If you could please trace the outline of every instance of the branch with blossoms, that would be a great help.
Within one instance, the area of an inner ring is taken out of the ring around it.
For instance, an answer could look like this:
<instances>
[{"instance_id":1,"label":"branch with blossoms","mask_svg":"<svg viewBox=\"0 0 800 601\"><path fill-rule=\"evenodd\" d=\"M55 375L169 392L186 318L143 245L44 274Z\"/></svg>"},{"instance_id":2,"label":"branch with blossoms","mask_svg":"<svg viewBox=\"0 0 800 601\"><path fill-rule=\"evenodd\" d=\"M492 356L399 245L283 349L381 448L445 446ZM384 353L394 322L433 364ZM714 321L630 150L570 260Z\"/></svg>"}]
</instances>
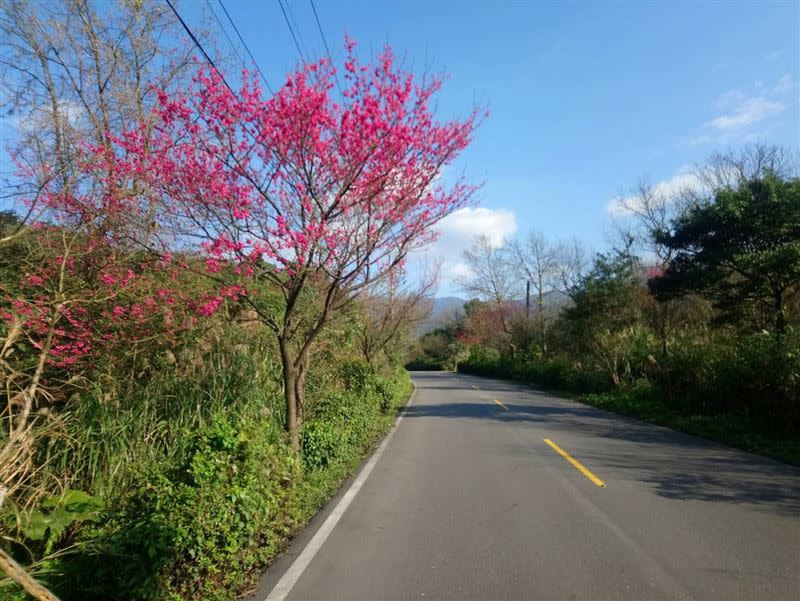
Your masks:
<instances>
[{"instance_id":1,"label":"branch with blossoms","mask_svg":"<svg viewBox=\"0 0 800 601\"><path fill-rule=\"evenodd\" d=\"M290 76L275 96L265 98L255 79L247 75L239 94L232 94L216 73L199 72L190 90L180 95L158 93L158 124L151 130L130 132L120 137L113 156L98 149L100 168L109 172L110 188L134 190L126 202L154 207L160 229L174 244L205 257L209 277L225 266L232 266L243 281L269 282L282 298L281 312L266 309L258 295L242 295L277 337L282 356L288 428L293 444L298 444L298 409L302 404L310 348L333 314L347 306L363 290L387 278L404 264L407 254L433 240L433 227L444 217L467 203L476 188L460 180L449 186L439 183L441 173L468 145L481 114L476 110L464 120L437 122L430 107L443 82L440 77L417 78L397 67L394 55L388 48L370 64L359 64L353 43L348 40L343 105L331 97L337 72L326 60L306 65ZM302 300L309 286L320 290L321 305L313 318L303 318Z\"/></svg>"}]
</instances>

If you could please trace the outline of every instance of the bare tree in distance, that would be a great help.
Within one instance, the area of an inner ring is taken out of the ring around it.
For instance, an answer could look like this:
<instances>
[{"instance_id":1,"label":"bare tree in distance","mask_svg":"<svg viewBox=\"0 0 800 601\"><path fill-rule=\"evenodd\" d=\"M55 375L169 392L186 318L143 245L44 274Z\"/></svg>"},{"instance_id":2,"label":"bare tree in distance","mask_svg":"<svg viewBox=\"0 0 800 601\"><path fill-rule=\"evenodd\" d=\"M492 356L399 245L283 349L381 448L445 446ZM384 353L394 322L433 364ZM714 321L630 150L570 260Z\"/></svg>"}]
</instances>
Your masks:
<instances>
[{"instance_id":1,"label":"bare tree in distance","mask_svg":"<svg viewBox=\"0 0 800 601\"><path fill-rule=\"evenodd\" d=\"M504 333L510 334L508 305L520 296L522 289L518 271L515 266L513 258L507 246L496 246L487 235L476 236L473 246L463 253L463 259L470 271L470 275L457 278L455 282L459 289L471 297L492 303L500 310L500 321Z\"/></svg>"},{"instance_id":2,"label":"bare tree in distance","mask_svg":"<svg viewBox=\"0 0 800 601\"><path fill-rule=\"evenodd\" d=\"M399 273L377 283L358 297L364 311L363 321L356 325L356 334L364 359L371 364L379 353L388 351L392 348L399 348L405 342L409 342L420 325L430 314L433 300L438 285L441 260L425 270L419 282L411 283L405 273Z\"/></svg>"},{"instance_id":3,"label":"bare tree in distance","mask_svg":"<svg viewBox=\"0 0 800 601\"><path fill-rule=\"evenodd\" d=\"M648 262L654 262L661 267L670 261L672 250L656 241L654 236L656 232L665 230L670 224L686 207L691 205L697 193L697 189L689 185L673 190L667 190L642 178L628 194L620 195L616 201L617 206L622 212L621 216L613 218L613 237Z\"/></svg>"},{"instance_id":4,"label":"bare tree in distance","mask_svg":"<svg viewBox=\"0 0 800 601\"><path fill-rule=\"evenodd\" d=\"M798 175L799 162L797 150L793 151L783 146L760 142L746 145L737 150L731 149L724 152L715 152L708 157L705 163L694 168L700 182L699 191L703 198L708 198L713 191L724 188L735 188L743 182L763 177L769 173L785 178Z\"/></svg>"},{"instance_id":5,"label":"bare tree in distance","mask_svg":"<svg viewBox=\"0 0 800 601\"><path fill-rule=\"evenodd\" d=\"M568 242L564 241L557 243L554 249L556 277L556 290L571 297L574 290L579 286L581 279L589 264L588 254L583 244L577 238Z\"/></svg>"},{"instance_id":6,"label":"bare tree in distance","mask_svg":"<svg viewBox=\"0 0 800 601\"><path fill-rule=\"evenodd\" d=\"M665 186L661 184L653 184L644 178L640 179L631 190L618 196L615 202L620 214L613 218L613 238L628 246L646 263L662 269L671 259L675 251L657 242L655 233L669 230L674 220L691 207L710 200L715 190L738 187L742 183L771 173L786 178L798 172L798 155L785 147L763 143L752 143L738 149L712 153L704 163L696 165L687 175L685 183L681 186Z\"/></svg>"},{"instance_id":7,"label":"bare tree in distance","mask_svg":"<svg viewBox=\"0 0 800 601\"><path fill-rule=\"evenodd\" d=\"M546 336L547 324L553 318L552 311L545 304L545 295L559 288L559 259L557 251L557 246L548 241L541 233L532 229L522 240L516 239L509 244L509 249L521 274L529 283L535 293L536 303L535 319L539 341L539 345L543 354L547 355L547 343Z\"/></svg>"}]
</instances>

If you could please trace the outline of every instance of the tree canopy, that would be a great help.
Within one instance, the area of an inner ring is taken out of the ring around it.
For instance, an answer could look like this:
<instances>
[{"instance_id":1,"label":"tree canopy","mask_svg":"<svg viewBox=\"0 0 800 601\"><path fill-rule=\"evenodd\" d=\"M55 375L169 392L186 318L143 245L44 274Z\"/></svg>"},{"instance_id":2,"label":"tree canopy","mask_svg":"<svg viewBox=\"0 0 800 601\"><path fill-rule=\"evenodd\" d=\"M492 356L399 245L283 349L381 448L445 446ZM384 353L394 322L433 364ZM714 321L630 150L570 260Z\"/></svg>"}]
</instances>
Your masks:
<instances>
[{"instance_id":1,"label":"tree canopy","mask_svg":"<svg viewBox=\"0 0 800 601\"><path fill-rule=\"evenodd\" d=\"M712 299L722 320L737 322L752 316L765 316L759 326L763 327L768 321L778 334L783 333L786 327L785 305L790 299L797 295L800 278L800 178L784 179L772 173L763 177L718 190L711 201L691 207L676 220L671 231L658 231L656 240L676 252L664 273L650 281L651 290L661 299L684 295L691 292L706 294Z\"/></svg>"}]
</instances>

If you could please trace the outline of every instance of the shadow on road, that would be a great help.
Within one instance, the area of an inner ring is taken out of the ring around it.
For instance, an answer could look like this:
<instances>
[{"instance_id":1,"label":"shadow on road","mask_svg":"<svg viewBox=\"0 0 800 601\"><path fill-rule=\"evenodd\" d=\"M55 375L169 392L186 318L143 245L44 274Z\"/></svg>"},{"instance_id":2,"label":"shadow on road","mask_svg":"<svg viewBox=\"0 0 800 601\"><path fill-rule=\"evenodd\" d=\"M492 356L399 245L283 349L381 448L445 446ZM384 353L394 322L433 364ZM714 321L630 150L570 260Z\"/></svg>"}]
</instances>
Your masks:
<instances>
[{"instance_id":1,"label":"shadow on road","mask_svg":"<svg viewBox=\"0 0 800 601\"><path fill-rule=\"evenodd\" d=\"M419 403L406 407L405 418L445 418L457 420L486 420L509 423L527 424L552 431L571 432L596 439L604 439L628 443L601 450L591 442L580 450L580 459L598 469L615 468L609 471L623 474L623 478L647 483L657 495L674 500L721 502L744 504L763 512L787 515L800 515L800 468L740 451L693 436L620 416L570 400L532 393L512 384L490 381L479 391L491 395L505 391L501 398L507 407L507 412L490 400L483 399L470 402ZM422 376L418 382L418 390L459 390L473 392L468 378L461 386L452 385L440 377L430 380Z\"/></svg>"}]
</instances>

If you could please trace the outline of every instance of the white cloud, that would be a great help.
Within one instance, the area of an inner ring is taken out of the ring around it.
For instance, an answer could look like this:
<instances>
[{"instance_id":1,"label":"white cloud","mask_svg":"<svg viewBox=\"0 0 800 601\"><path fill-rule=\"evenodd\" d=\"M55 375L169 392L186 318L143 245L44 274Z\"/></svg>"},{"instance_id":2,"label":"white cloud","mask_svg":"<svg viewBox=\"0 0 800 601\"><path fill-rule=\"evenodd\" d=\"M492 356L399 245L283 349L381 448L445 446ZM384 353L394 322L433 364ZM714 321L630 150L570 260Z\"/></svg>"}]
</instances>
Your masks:
<instances>
[{"instance_id":1,"label":"white cloud","mask_svg":"<svg viewBox=\"0 0 800 601\"><path fill-rule=\"evenodd\" d=\"M715 118L710 121L711 126L719 130L741 129L764 120L781 112L785 109L785 105L781 102L761 96L742 100L730 113L721 115Z\"/></svg>"},{"instance_id":2,"label":"white cloud","mask_svg":"<svg viewBox=\"0 0 800 601\"><path fill-rule=\"evenodd\" d=\"M720 95L716 101L716 106L721 109L727 109L736 106L745 100L745 95L743 91L739 89L732 89Z\"/></svg>"},{"instance_id":3,"label":"white cloud","mask_svg":"<svg viewBox=\"0 0 800 601\"><path fill-rule=\"evenodd\" d=\"M493 246L498 247L502 245L505 240L516 232L517 226L515 213L506 209L499 209L495 210L483 207L465 207L450 214L441 221L437 227L441 240L448 239L454 239L467 240L471 243L476 236L486 235Z\"/></svg>"},{"instance_id":4,"label":"white cloud","mask_svg":"<svg viewBox=\"0 0 800 601\"><path fill-rule=\"evenodd\" d=\"M469 269L462 261L463 252L471 246L478 235L486 235L493 246L498 247L513 236L517 230L516 213L507 209L491 209L483 207L467 207L458 210L444 218L436 227L438 236L435 242L416 254L418 260L425 258L442 259L441 278L442 289L449 290L455 277L470 275Z\"/></svg>"},{"instance_id":5,"label":"white cloud","mask_svg":"<svg viewBox=\"0 0 800 601\"><path fill-rule=\"evenodd\" d=\"M692 166L684 165L671 178L657 182L652 187L653 197L669 202L682 192L688 189L695 189L702 185ZM613 217L623 217L629 215L642 206L642 198L636 195L617 197L608 203L607 210Z\"/></svg>"},{"instance_id":6,"label":"white cloud","mask_svg":"<svg viewBox=\"0 0 800 601\"><path fill-rule=\"evenodd\" d=\"M772 85L765 85L763 81L756 81L750 93L738 88L729 90L718 96L714 104L720 113L705 124L700 132L686 141L691 145L712 144L727 144L740 140L757 139L764 136L764 131L772 128L775 122L773 118L785 111L787 107L786 96L797 87L789 74L785 74Z\"/></svg>"},{"instance_id":7,"label":"white cloud","mask_svg":"<svg viewBox=\"0 0 800 601\"><path fill-rule=\"evenodd\" d=\"M447 274L452 278L467 277L471 275L471 270L464 262L458 262L451 265L447 270Z\"/></svg>"}]
</instances>

